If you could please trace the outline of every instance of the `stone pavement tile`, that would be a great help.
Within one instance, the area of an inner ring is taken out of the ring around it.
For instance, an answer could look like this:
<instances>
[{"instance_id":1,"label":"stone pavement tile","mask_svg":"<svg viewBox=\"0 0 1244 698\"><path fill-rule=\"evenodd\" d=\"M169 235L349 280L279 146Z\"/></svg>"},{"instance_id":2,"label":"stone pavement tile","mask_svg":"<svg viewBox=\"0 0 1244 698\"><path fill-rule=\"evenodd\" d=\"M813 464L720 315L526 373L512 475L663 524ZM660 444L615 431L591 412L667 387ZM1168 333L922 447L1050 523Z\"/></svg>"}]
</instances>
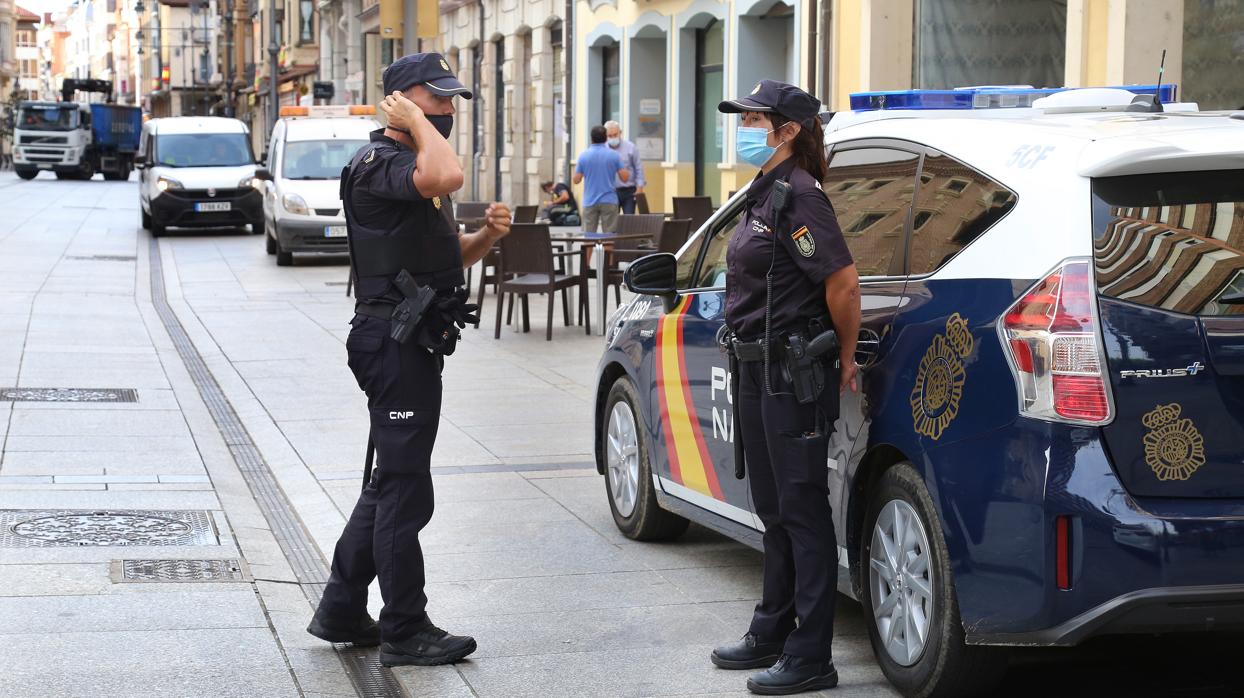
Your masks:
<instances>
[{"instance_id":1,"label":"stone pavement tile","mask_svg":"<svg viewBox=\"0 0 1244 698\"><path fill-rule=\"evenodd\" d=\"M195 449L179 449L172 451L153 450L144 452L108 450L84 451L9 451L4 454L0 470L5 475L165 475L196 475L205 473L201 458Z\"/></svg>"},{"instance_id":2,"label":"stone pavement tile","mask_svg":"<svg viewBox=\"0 0 1244 698\"><path fill-rule=\"evenodd\" d=\"M570 397L562 390L552 387L532 389L514 389L506 382L503 389L500 384L492 390L472 390L452 389L447 392L441 413L456 425L463 428L480 426L558 423L565 425L568 431L577 430L582 426L590 429L593 414L591 402Z\"/></svg>"},{"instance_id":3,"label":"stone pavement tile","mask_svg":"<svg viewBox=\"0 0 1244 698\"><path fill-rule=\"evenodd\" d=\"M558 545L479 553L439 552L430 546L425 546L426 573L428 582L473 581L492 579L536 578L562 575L645 570L644 564L622 554L616 547L598 539L594 541L578 541L574 546Z\"/></svg>"},{"instance_id":4,"label":"stone pavement tile","mask_svg":"<svg viewBox=\"0 0 1244 698\"><path fill-rule=\"evenodd\" d=\"M532 485L517 473L507 472L449 475L438 475L434 469L433 479L437 505L455 502L526 499L546 499L547 495Z\"/></svg>"},{"instance_id":5,"label":"stone pavement tile","mask_svg":"<svg viewBox=\"0 0 1244 698\"><path fill-rule=\"evenodd\" d=\"M93 483L116 484L154 484L159 482L157 476L151 475L56 475L53 480L58 484L84 484Z\"/></svg>"},{"instance_id":6,"label":"stone pavement tile","mask_svg":"<svg viewBox=\"0 0 1244 698\"><path fill-rule=\"evenodd\" d=\"M29 491L36 490L60 492L101 491L107 489L106 485L102 484L8 484L0 483L0 492Z\"/></svg>"},{"instance_id":7,"label":"stone pavement tile","mask_svg":"<svg viewBox=\"0 0 1244 698\"><path fill-rule=\"evenodd\" d=\"M592 447L590 429L567 429L566 425L558 423L541 423L516 425L502 424L462 428L465 433L477 441L499 458L551 455L582 454L584 458L590 458Z\"/></svg>"},{"instance_id":8,"label":"stone pavement tile","mask_svg":"<svg viewBox=\"0 0 1244 698\"><path fill-rule=\"evenodd\" d=\"M482 439L472 437L443 416L438 427L437 439L433 450L432 461L433 468L451 466L486 465L497 464L502 461L484 444Z\"/></svg>"},{"instance_id":9,"label":"stone pavement tile","mask_svg":"<svg viewBox=\"0 0 1244 698\"><path fill-rule=\"evenodd\" d=\"M604 477L592 470L582 477L571 477L533 481L534 484L602 536L616 543L623 544L632 542L618 531L608 505Z\"/></svg>"},{"instance_id":10,"label":"stone pavement tile","mask_svg":"<svg viewBox=\"0 0 1244 698\"><path fill-rule=\"evenodd\" d=\"M0 695L11 696L153 696L209 697L298 696L298 692L269 628L216 630L181 630L138 632L40 633L6 636L0 647Z\"/></svg>"},{"instance_id":11,"label":"stone pavement tile","mask_svg":"<svg viewBox=\"0 0 1244 698\"><path fill-rule=\"evenodd\" d=\"M480 698L464 680L459 670L454 666L441 666L439 667L397 667L393 669L394 674L409 695L422 698Z\"/></svg>"},{"instance_id":12,"label":"stone pavement tile","mask_svg":"<svg viewBox=\"0 0 1244 698\"><path fill-rule=\"evenodd\" d=\"M268 622L249 585L228 584L236 591L203 592L198 590L212 584L154 584L167 590L138 595L132 594L18 597L0 597L0 643L6 635L46 632L51 629L75 632L134 631L224 628L267 628Z\"/></svg>"},{"instance_id":13,"label":"stone pavement tile","mask_svg":"<svg viewBox=\"0 0 1244 698\"><path fill-rule=\"evenodd\" d=\"M452 632L469 634L477 639L479 648L472 658L519 656L701 644L730 636L733 630L719 619L695 605L668 605L662 606L605 609L552 613L517 614L455 618L438 617L437 621Z\"/></svg>"},{"instance_id":14,"label":"stone pavement tile","mask_svg":"<svg viewBox=\"0 0 1244 698\"><path fill-rule=\"evenodd\" d=\"M419 535L426 554L439 551L454 552L487 552L534 549L562 546L570 548L601 542L600 536L577 521L514 523L499 522L477 525L456 524L452 522L442 526L438 522L456 504L443 507L435 514L430 525Z\"/></svg>"},{"instance_id":15,"label":"stone pavement tile","mask_svg":"<svg viewBox=\"0 0 1244 698\"><path fill-rule=\"evenodd\" d=\"M329 694L354 695L354 689L344 670L342 663L332 646L305 632L312 615L312 608L301 588L296 585L265 582L257 582L256 586L272 626L276 633L287 661L295 673L302 691Z\"/></svg>"},{"instance_id":16,"label":"stone pavement tile","mask_svg":"<svg viewBox=\"0 0 1244 698\"><path fill-rule=\"evenodd\" d=\"M194 451L195 443L186 431L184 436L146 436L139 438L128 436L34 436L12 435L7 439L6 452L37 451L63 452L68 451L107 451L137 453L152 451Z\"/></svg>"},{"instance_id":17,"label":"stone pavement tile","mask_svg":"<svg viewBox=\"0 0 1244 698\"><path fill-rule=\"evenodd\" d=\"M573 516L557 503L548 498L526 499L483 501L460 501L441 509L434 517L426 530L434 530L446 526L474 526L498 524L509 525L528 523L563 522L573 520Z\"/></svg>"},{"instance_id":18,"label":"stone pavement tile","mask_svg":"<svg viewBox=\"0 0 1244 698\"><path fill-rule=\"evenodd\" d=\"M66 493L27 491L23 492L7 492L0 496L0 509L131 509L154 510L170 509L177 510L220 510L220 504L213 492L115 492L99 491Z\"/></svg>"},{"instance_id":19,"label":"stone pavement tile","mask_svg":"<svg viewBox=\"0 0 1244 698\"><path fill-rule=\"evenodd\" d=\"M429 613L433 618L474 615L483 616L517 613L572 611L606 608L635 607L684 603L686 599L677 588L653 572L619 572L565 576L431 583L426 587L429 600Z\"/></svg>"},{"instance_id":20,"label":"stone pavement tile","mask_svg":"<svg viewBox=\"0 0 1244 698\"><path fill-rule=\"evenodd\" d=\"M107 489L111 491L214 491L214 487L209 483L168 483L146 484L129 484L121 483L107 485Z\"/></svg>"},{"instance_id":21,"label":"stone pavement tile","mask_svg":"<svg viewBox=\"0 0 1244 698\"><path fill-rule=\"evenodd\" d=\"M692 601L703 602L758 599L761 592L761 569L755 565L731 567L664 569L658 572L661 576L679 589Z\"/></svg>"},{"instance_id":22,"label":"stone pavement tile","mask_svg":"<svg viewBox=\"0 0 1244 698\"><path fill-rule=\"evenodd\" d=\"M87 387L103 386L148 389L160 389L169 387L161 364L153 351L118 354L97 354L87 351L27 352L22 361L22 380L25 385L36 385Z\"/></svg>"},{"instance_id":23,"label":"stone pavement tile","mask_svg":"<svg viewBox=\"0 0 1244 698\"><path fill-rule=\"evenodd\" d=\"M76 410L41 411L27 410L14 412L10 430L11 436L56 436L70 441L85 436L166 437L189 433L182 412L173 410L161 411L152 410L128 412L83 408Z\"/></svg>"},{"instance_id":24,"label":"stone pavement tile","mask_svg":"<svg viewBox=\"0 0 1244 698\"><path fill-rule=\"evenodd\" d=\"M683 535L673 541L655 542L642 542L628 541L617 543L624 553L641 561L649 568L658 570L697 567L707 567L760 566L762 559L761 553L722 535L697 525L691 525Z\"/></svg>"}]
</instances>

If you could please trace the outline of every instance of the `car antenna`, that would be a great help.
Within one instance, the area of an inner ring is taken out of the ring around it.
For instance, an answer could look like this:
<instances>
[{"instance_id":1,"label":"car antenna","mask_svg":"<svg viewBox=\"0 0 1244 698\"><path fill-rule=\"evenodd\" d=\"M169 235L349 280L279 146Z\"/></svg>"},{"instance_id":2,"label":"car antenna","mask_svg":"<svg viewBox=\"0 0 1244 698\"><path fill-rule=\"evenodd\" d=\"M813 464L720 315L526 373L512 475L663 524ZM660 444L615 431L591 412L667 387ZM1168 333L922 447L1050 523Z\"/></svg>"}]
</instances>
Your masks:
<instances>
[{"instance_id":1,"label":"car antenna","mask_svg":"<svg viewBox=\"0 0 1244 698\"><path fill-rule=\"evenodd\" d=\"M1163 49L1160 61L1159 74L1157 84L1157 88L1153 96L1153 111L1158 112L1165 112L1160 97L1164 73L1164 66L1167 49Z\"/></svg>"}]
</instances>

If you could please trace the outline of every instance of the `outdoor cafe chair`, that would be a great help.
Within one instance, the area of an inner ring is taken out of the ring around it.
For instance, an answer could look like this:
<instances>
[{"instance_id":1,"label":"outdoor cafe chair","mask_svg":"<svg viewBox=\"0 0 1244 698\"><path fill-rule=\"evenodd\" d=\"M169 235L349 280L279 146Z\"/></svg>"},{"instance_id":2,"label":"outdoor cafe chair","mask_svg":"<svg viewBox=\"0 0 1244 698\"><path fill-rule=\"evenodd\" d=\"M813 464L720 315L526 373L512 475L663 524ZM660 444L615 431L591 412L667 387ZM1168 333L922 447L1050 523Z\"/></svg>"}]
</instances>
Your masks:
<instances>
[{"instance_id":1,"label":"outdoor cafe chair","mask_svg":"<svg viewBox=\"0 0 1244 698\"><path fill-rule=\"evenodd\" d=\"M692 197L673 197L673 219L691 219L691 230L697 230L714 212L711 198L706 196L696 196Z\"/></svg>"},{"instance_id":2,"label":"outdoor cafe chair","mask_svg":"<svg viewBox=\"0 0 1244 698\"><path fill-rule=\"evenodd\" d=\"M567 327L571 324L567 291L573 287L579 288L578 309L585 319L586 333L591 334L587 275L559 273L555 267L555 257L579 253L573 252L553 253L548 224L513 224L510 234L500 240L500 257L497 272L500 278L494 337L499 339L502 325L502 307L505 295L509 297L510 309L512 313L515 296L521 296L523 307L523 332L529 331L528 296L533 293L548 294L549 299L546 323L546 340L551 341L553 316L556 292L561 291L564 321Z\"/></svg>"}]
</instances>

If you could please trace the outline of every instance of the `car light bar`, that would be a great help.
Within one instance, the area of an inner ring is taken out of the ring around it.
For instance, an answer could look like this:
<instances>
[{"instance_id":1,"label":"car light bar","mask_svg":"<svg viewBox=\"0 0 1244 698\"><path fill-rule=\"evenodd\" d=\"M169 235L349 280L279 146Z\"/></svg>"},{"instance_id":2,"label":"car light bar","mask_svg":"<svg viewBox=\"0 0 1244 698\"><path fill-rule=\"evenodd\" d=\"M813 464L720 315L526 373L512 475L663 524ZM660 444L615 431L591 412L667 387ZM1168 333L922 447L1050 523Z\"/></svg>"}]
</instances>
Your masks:
<instances>
[{"instance_id":1,"label":"car light bar","mask_svg":"<svg viewBox=\"0 0 1244 698\"><path fill-rule=\"evenodd\" d=\"M1031 107L1033 102L1040 98L1077 88L1035 88L1028 86L988 86L941 90L925 89L855 93L850 95L850 107L852 111L897 110L963 110ZM1162 85L1136 85L1111 87L1141 95L1151 95L1157 92L1162 103L1175 102L1176 86L1172 84Z\"/></svg>"}]
</instances>

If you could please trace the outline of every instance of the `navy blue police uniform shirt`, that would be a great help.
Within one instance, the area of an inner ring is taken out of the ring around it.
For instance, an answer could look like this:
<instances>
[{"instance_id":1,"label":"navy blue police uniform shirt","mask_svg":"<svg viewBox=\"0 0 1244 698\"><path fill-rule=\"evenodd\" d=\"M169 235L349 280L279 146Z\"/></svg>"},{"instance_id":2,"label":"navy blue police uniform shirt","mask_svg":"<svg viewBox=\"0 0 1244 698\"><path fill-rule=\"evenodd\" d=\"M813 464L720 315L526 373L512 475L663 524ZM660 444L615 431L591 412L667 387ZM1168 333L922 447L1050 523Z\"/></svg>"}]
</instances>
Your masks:
<instances>
[{"instance_id":1,"label":"navy blue police uniform shirt","mask_svg":"<svg viewBox=\"0 0 1244 698\"><path fill-rule=\"evenodd\" d=\"M448 196L426 198L417 189L412 179L416 164L416 151L384 134L384 129L378 129L370 133L370 142L361 149L354 159L349 183L351 203L351 233L356 240L370 236L416 236L451 237L458 270L462 268L461 252L452 202ZM357 281L356 299L365 302L392 295L390 277L361 277Z\"/></svg>"},{"instance_id":2,"label":"navy blue police uniform shirt","mask_svg":"<svg viewBox=\"0 0 1244 698\"><path fill-rule=\"evenodd\" d=\"M787 159L768 172L757 176L747 191L747 210L728 245L725 314L727 324L741 338L749 341L763 337L765 326L766 278L772 257L773 270L772 287L771 336L807 329L808 320L828 315L825 303L824 280L853 261L830 202L813 176ZM774 230L770 207L774 181L789 180L791 191L780 229ZM775 238L780 245L775 252L772 246Z\"/></svg>"}]
</instances>

